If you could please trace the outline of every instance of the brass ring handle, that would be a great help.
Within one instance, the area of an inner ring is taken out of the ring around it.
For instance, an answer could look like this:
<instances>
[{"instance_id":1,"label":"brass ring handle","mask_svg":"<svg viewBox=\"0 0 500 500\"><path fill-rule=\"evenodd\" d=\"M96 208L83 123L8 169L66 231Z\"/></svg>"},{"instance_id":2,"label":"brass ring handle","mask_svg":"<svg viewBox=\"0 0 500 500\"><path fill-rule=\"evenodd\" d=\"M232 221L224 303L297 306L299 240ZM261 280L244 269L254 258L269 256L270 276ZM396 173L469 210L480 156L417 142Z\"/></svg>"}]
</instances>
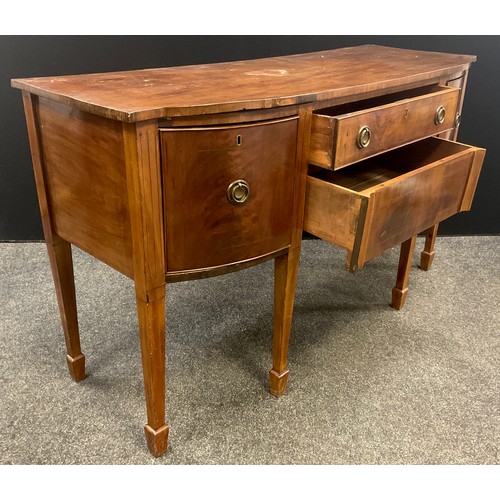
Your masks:
<instances>
[{"instance_id":1,"label":"brass ring handle","mask_svg":"<svg viewBox=\"0 0 500 500\"><path fill-rule=\"evenodd\" d=\"M443 123L445 119L446 111L444 106L439 106L436 111L435 116L435 124L438 125L442 124Z\"/></svg>"},{"instance_id":2,"label":"brass ring handle","mask_svg":"<svg viewBox=\"0 0 500 500\"><path fill-rule=\"evenodd\" d=\"M461 113L457 111L454 122L454 127L457 128L458 128L461 122Z\"/></svg>"},{"instance_id":3,"label":"brass ring handle","mask_svg":"<svg viewBox=\"0 0 500 500\"><path fill-rule=\"evenodd\" d=\"M369 127L367 126L363 126L359 129L358 133L356 142L359 149L367 148L370 143L371 139L371 131Z\"/></svg>"},{"instance_id":4,"label":"brass ring handle","mask_svg":"<svg viewBox=\"0 0 500 500\"><path fill-rule=\"evenodd\" d=\"M239 179L233 182L228 186L227 190L227 194L228 200L232 203L237 205L242 204L246 202L249 196L250 192L250 188L248 183L244 180Z\"/></svg>"}]
</instances>

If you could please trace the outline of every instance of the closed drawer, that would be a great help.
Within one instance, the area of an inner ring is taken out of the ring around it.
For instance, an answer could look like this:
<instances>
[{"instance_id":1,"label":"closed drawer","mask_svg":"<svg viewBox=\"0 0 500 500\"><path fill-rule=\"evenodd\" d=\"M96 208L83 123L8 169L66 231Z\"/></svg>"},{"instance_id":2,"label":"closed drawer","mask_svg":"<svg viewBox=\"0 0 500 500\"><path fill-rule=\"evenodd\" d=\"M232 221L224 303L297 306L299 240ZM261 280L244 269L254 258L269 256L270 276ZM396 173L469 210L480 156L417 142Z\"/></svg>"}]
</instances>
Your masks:
<instances>
[{"instance_id":1,"label":"closed drawer","mask_svg":"<svg viewBox=\"0 0 500 500\"><path fill-rule=\"evenodd\" d=\"M460 89L436 86L432 86L335 107L317 111L313 116L311 133L309 163L334 170L412 142L441 133L454 127Z\"/></svg>"},{"instance_id":2,"label":"closed drawer","mask_svg":"<svg viewBox=\"0 0 500 500\"><path fill-rule=\"evenodd\" d=\"M294 175L295 169L298 118L294 117L279 120L239 125L160 129L163 170L167 273L181 273L187 271L204 271L261 257L289 246L291 237Z\"/></svg>"},{"instance_id":3,"label":"closed drawer","mask_svg":"<svg viewBox=\"0 0 500 500\"><path fill-rule=\"evenodd\" d=\"M349 250L348 269L354 271L376 256L456 213L470 209L482 164L485 150L436 138L428 138L335 172L322 169L308 175L307 184L304 230Z\"/></svg>"}]
</instances>

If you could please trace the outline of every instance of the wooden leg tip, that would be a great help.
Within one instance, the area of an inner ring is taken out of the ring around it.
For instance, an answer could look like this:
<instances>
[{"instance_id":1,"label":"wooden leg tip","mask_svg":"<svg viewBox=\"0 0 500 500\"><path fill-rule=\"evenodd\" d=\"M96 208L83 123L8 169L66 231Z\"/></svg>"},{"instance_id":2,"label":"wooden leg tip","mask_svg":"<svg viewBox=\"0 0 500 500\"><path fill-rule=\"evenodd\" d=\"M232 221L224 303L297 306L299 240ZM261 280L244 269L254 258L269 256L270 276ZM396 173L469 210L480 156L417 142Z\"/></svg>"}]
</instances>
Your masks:
<instances>
[{"instance_id":1,"label":"wooden leg tip","mask_svg":"<svg viewBox=\"0 0 500 500\"><path fill-rule=\"evenodd\" d=\"M167 449L168 445L168 440L169 428L166 424L155 431L149 424L144 427L147 445L149 450L154 457L158 457L165 453Z\"/></svg>"},{"instance_id":2,"label":"wooden leg tip","mask_svg":"<svg viewBox=\"0 0 500 500\"><path fill-rule=\"evenodd\" d=\"M287 382L289 371L287 370L281 373L276 372L275 370L270 370L270 391L273 396L278 397L282 396L285 390Z\"/></svg>"},{"instance_id":3,"label":"wooden leg tip","mask_svg":"<svg viewBox=\"0 0 500 500\"><path fill-rule=\"evenodd\" d=\"M408 288L402 290L398 288L393 288L392 291L392 298L391 307L397 310L401 310L403 307L406 301L408 290Z\"/></svg>"},{"instance_id":4,"label":"wooden leg tip","mask_svg":"<svg viewBox=\"0 0 500 500\"><path fill-rule=\"evenodd\" d=\"M427 271L431 268L434 256L434 252L431 252L431 253L423 251L421 254L420 268L425 271Z\"/></svg>"},{"instance_id":5,"label":"wooden leg tip","mask_svg":"<svg viewBox=\"0 0 500 500\"><path fill-rule=\"evenodd\" d=\"M69 371L71 376L74 381L79 382L86 378L85 369L85 357L82 353L74 358L68 355L66 356Z\"/></svg>"}]
</instances>

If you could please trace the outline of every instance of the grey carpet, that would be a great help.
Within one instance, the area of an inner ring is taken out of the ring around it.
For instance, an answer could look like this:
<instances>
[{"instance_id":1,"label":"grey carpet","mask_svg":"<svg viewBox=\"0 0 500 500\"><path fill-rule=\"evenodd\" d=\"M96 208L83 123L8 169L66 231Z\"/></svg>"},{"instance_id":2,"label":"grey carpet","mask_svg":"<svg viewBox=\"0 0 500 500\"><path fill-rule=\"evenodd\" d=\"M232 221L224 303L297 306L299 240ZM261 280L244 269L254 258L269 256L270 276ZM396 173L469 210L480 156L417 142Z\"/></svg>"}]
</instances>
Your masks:
<instances>
[{"instance_id":1,"label":"grey carpet","mask_svg":"<svg viewBox=\"0 0 500 500\"><path fill-rule=\"evenodd\" d=\"M499 464L500 429L500 237L439 237L434 268L428 273L416 268L423 240L418 241L410 282L410 293L404 310L397 312L388 307L398 259L398 250L387 252L353 276L344 270L345 253L319 240L304 241L289 358L290 378L285 396L277 400L267 392L272 326L272 266L271 262L226 276L168 286L167 315L167 418L171 429L168 453L155 461L146 450L142 429L146 421L133 286L132 282L79 250L74 253L81 336L89 377L77 385L67 375L64 345L45 246L41 243L0 243L0 464Z\"/></svg>"}]
</instances>

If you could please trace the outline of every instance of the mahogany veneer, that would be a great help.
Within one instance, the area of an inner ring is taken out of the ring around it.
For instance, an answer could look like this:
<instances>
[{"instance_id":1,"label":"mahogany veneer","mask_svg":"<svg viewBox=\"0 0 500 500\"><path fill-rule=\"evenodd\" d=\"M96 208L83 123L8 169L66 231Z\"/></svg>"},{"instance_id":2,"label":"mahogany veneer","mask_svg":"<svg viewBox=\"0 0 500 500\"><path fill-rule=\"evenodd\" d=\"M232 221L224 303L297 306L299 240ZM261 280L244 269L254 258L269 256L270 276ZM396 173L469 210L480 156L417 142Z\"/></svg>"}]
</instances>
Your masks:
<instances>
[{"instance_id":1,"label":"mahogany veneer","mask_svg":"<svg viewBox=\"0 0 500 500\"><path fill-rule=\"evenodd\" d=\"M430 138L369 159L336 172L323 170L308 175L304 227L307 231L349 250L348 269L355 272L368 261L435 224L461 211L470 209L472 199L470 193L475 190L484 155L484 150L459 144L442 139Z\"/></svg>"},{"instance_id":2,"label":"mahogany veneer","mask_svg":"<svg viewBox=\"0 0 500 500\"><path fill-rule=\"evenodd\" d=\"M14 79L11 85L22 90L43 227L59 303L71 377L80 382L85 376L85 359L80 346L70 245L79 247L135 281L147 413L146 442L152 454L158 456L168 449L168 429L165 412L165 283L200 278L238 270L273 258L275 262L274 331L269 391L277 397L284 393L288 377L287 356L303 228L349 250L349 269L354 270L393 245L403 245L392 306L399 309L404 303L416 233L426 229L427 236L421 267L430 268L438 222L471 205L485 151L428 136L455 140L468 72L474 56L415 51L370 45L249 61L85 75Z\"/></svg>"}]
</instances>

